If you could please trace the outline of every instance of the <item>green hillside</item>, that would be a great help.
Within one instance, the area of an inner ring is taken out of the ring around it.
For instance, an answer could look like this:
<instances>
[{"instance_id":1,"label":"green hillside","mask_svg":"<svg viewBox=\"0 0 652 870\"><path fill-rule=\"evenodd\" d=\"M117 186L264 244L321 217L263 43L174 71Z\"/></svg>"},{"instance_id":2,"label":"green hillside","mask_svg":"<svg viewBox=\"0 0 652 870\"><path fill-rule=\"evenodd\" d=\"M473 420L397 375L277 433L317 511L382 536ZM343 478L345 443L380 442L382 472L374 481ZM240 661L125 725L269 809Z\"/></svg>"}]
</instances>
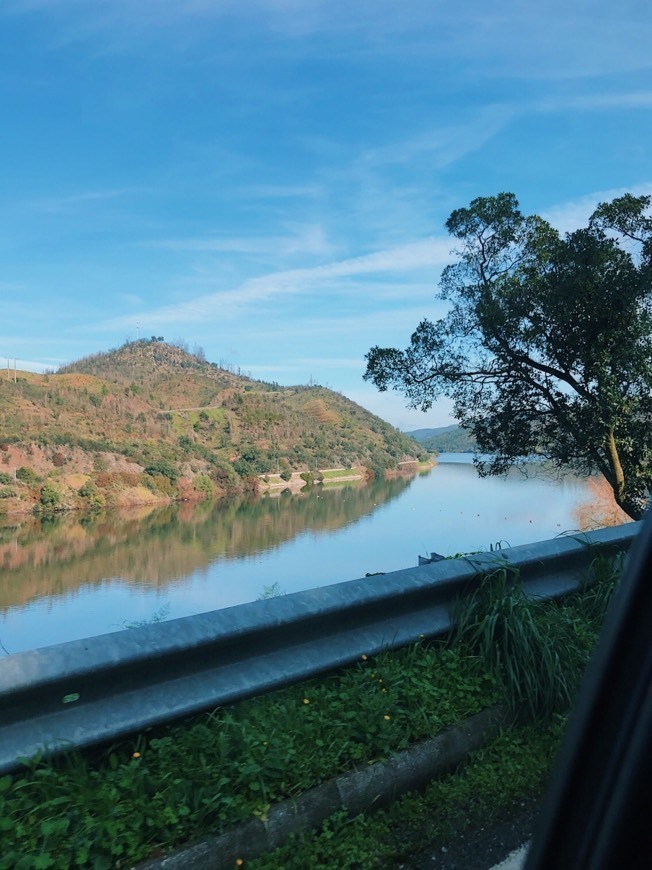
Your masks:
<instances>
[{"instance_id":1,"label":"green hillside","mask_svg":"<svg viewBox=\"0 0 652 870\"><path fill-rule=\"evenodd\" d=\"M420 429L405 433L418 442L429 452L475 452L477 445L473 436L456 424L442 427Z\"/></svg>"},{"instance_id":2,"label":"green hillside","mask_svg":"<svg viewBox=\"0 0 652 870\"><path fill-rule=\"evenodd\" d=\"M339 394L319 386L283 387L238 375L163 341L140 340L111 351L90 356L49 375L19 373L17 379L0 380L0 474L0 505L23 486L35 487L47 478L63 478L75 473L85 475L102 488L114 486L142 487L175 497L197 497L197 487L206 491L253 488L255 476L269 472L363 466L378 476L420 453L414 442L384 421ZM18 463L34 473L25 480L17 479Z\"/></svg>"}]
</instances>

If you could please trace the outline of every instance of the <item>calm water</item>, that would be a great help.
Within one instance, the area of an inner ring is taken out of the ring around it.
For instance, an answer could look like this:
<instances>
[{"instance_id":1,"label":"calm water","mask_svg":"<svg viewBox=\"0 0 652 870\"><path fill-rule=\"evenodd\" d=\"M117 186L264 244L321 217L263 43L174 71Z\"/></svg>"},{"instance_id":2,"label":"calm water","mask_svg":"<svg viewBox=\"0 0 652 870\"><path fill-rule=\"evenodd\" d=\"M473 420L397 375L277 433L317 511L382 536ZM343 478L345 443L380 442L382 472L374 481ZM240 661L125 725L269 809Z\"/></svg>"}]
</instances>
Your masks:
<instances>
[{"instance_id":1,"label":"calm water","mask_svg":"<svg viewBox=\"0 0 652 870\"><path fill-rule=\"evenodd\" d=\"M254 600L275 584L285 593L362 577L368 572L391 571L417 564L417 557L433 550L445 554L485 549L499 541L512 546L551 537L577 527L573 509L588 498L585 481L570 476L560 482L512 474L506 479L479 479L466 454L446 454L429 474L336 489L313 488L310 492L209 505L176 505L156 509L146 508L87 517L65 515L49 520L0 521L0 644L0 655L122 629L127 624L156 617L169 619Z\"/></svg>"}]
</instances>

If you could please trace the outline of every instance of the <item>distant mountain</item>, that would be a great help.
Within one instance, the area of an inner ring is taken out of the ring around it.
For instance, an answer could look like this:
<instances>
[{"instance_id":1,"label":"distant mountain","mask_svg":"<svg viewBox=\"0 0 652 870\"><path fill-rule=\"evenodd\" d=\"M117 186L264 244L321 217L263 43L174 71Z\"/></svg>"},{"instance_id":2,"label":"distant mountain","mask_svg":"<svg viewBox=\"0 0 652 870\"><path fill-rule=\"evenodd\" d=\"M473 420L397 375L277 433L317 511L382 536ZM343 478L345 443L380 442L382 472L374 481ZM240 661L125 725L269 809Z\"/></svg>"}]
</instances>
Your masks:
<instances>
[{"instance_id":1,"label":"distant mountain","mask_svg":"<svg viewBox=\"0 0 652 870\"><path fill-rule=\"evenodd\" d=\"M476 450L476 442L472 435L455 423L444 427L418 429L404 433L420 443L428 452L472 452Z\"/></svg>"},{"instance_id":2,"label":"distant mountain","mask_svg":"<svg viewBox=\"0 0 652 870\"><path fill-rule=\"evenodd\" d=\"M403 433L407 435L420 443L422 443L434 436L444 432L459 428L456 423L444 427L428 428L423 428Z\"/></svg>"},{"instance_id":3,"label":"distant mountain","mask_svg":"<svg viewBox=\"0 0 652 870\"><path fill-rule=\"evenodd\" d=\"M86 357L51 374L41 375L21 372L16 379L0 379L0 509L31 486L31 497L42 502L42 481L52 478L62 493L51 495L54 504L71 502L70 486L82 487L83 478L71 485L70 474L85 475L102 489L97 500L116 501L110 488L138 487L181 498L197 496L197 486L206 491L252 488L258 475L270 472L363 466L378 475L421 453L413 441L389 424L338 393L319 386L282 387L277 384L257 381L210 362L180 347L155 339L130 342L115 350ZM19 463L34 474L16 478Z\"/></svg>"}]
</instances>

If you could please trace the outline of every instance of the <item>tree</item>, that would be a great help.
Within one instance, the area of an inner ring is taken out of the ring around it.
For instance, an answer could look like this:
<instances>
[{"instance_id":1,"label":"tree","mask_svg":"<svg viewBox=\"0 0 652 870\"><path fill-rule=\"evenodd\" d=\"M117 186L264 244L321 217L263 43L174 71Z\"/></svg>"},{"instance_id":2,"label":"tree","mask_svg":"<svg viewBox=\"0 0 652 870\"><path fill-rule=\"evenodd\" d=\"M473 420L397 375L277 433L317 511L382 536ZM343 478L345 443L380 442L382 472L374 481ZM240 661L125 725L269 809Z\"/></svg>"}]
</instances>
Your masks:
<instances>
[{"instance_id":1,"label":"tree","mask_svg":"<svg viewBox=\"0 0 652 870\"><path fill-rule=\"evenodd\" d=\"M499 474L536 452L559 468L570 467L585 473L600 471L611 486L616 501L631 518L641 518L652 488L652 222L649 196L626 195L599 205L586 227L562 236L539 216L523 216L513 194L505 193L478 199L452 213L445 226L461 244L454 263L443 270L438 298L449 302L448 314L436 322L422 320L405 351L375 346L368 352L365 376L382 391L392 387L405 395L411 407L427 410L440 395L451 397L459 423L476 437L480 451L493 454L489 460L475 459L482 475Z\"/></svg>"}]
</instances>

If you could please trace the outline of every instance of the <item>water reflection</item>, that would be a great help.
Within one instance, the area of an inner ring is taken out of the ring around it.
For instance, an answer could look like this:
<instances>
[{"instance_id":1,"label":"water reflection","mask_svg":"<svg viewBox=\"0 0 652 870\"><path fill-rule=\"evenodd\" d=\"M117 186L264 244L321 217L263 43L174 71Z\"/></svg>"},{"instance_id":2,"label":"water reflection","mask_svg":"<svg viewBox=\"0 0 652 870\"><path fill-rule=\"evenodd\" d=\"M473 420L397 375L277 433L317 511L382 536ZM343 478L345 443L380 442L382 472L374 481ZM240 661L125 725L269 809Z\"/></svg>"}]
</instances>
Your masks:
<instances>
[{"instance_id":1,"label":"water reflection","mask_svg":"<svg viewBox=\"0 0 652 870\"><path fill-rule=\"evenodd\" d=\"M252 601L274 584L287 593L416 565L418 555L434 550L446 554L484 549L500 541L513 546L577 529L576 507L587 498L587 482L570 476L560 481L511 475L504 479L480 479L466 457L454 457L454 464L444 461L427 476L396 479L334 489L315 487L307 493L197 505L185 504L156 509L149 507L90 516L62 515L51 518L0 522L0 642L10 653L121 629L127 624L150 619L163 611L169 619Z\"/></svg>"},{"instance_id":2,"label":"water reflection","mask_svg":"<svg viewBox=\"0 0 652 870\"><path fill-rule=\"evenodd\" d=\"M32 517L21 522L4 520L0 525L0 608L4 609L46 597L51 598L73 592L83 586L93 587L113 578L131 585L158 589L222 559L236 559L272 550L306 531L319 532L336 530L355 522L381 505L396 498L409 486L410 479L397 478L370 484L335 488L314 487L303 493L232 499L216 503L171 505L161 508L147 507L95 514L60 514L50 517Z\"/></svg>"}]
</instances>

